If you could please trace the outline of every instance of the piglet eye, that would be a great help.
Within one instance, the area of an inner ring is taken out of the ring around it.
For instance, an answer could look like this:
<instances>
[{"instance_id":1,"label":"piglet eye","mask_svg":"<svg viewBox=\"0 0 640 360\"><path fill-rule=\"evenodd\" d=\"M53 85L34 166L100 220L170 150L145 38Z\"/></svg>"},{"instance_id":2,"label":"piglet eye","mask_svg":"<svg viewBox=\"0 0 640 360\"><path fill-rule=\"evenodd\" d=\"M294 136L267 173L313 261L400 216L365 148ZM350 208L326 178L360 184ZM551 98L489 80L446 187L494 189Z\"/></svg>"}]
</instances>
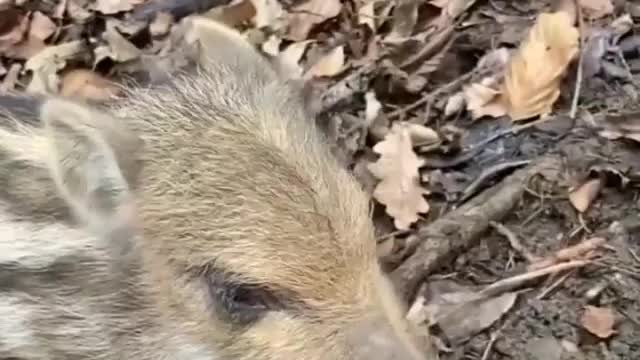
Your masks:
<instances>
[{"instance_id":1,"label":"piglet eye","mask_svg":"<svg viewBox=\"0 0 640 360\"><path fill-rule=\"evenodd\" d=\"M282 309L282 303L274 293L266 287L261 285L236 283L228 281L223 277L214 275L210 277L207 282L211 303L217 316L237 325L247 325L260 319L266 312L276 310Z\"/></svg>"},{"instance_id":2,"label":"piglet eye","mask_svg":"<svg viewBox=\"0 0 640 360\"><path fill-rule=\"evenodd\" d=\"M240 285L230 290L231 294L230 305L236 309L234 310L246 310L250 309L255 310L269 310L270 303L274 303L275 300L271 294L267 291L254 286L246 285Z\"/></svg>"}]
</instances>

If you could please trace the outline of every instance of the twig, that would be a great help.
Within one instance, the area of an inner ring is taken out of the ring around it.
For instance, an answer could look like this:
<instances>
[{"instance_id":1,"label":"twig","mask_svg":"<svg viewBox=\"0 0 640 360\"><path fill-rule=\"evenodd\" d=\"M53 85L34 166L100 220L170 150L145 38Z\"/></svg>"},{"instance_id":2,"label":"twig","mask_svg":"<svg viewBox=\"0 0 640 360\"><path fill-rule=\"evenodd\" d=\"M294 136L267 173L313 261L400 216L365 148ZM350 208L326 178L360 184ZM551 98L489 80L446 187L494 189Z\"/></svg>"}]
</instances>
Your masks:
<instances>
[{"instance_id":1,"label":"twig","mask_svg":"<svg viewBox=\"0 0 640 360\"><path fill-rule=\"evenodd\" d=\"M442 94L450 91L456 88L466 81L470 79L478 72L474 69L462 75L448 83L427 94L418 100L413 103L409 105L389 113L386 115L389 119L400 116L404 113L411 111L421 106L436 97Z\"/></svg>"},{"instance_id":2,"label":"twig","mask_svg":"<svg viewBox=\"0 0 640 360\"><path fill-rule=\"evenodd\" d=\"M411 301L420 283L428 273L434 270L462 252L476 245L481 235L485 232L489 225L489 221L499 221L508 214L521 198L530 177L551 168L556 168L560 159L557 155L550 155L541 158L532 165L516 171L505 179L497 186L486 190L457 209L446 214L427 226L420 228L416 235L419 240L414 252L399 266L391 273L393 281L407 301Z\"/></svg>"},{"instance_id":3,"label":"twig","mask_svg":"<svg viewBox=\"0 0 640 360\"><path fill-rule=\"evenodd\" d=\"M576 82L569 115L571 119L575 119L577 111L579 97L582 84L583 72L584 53L585 45L585 30L581 6L579 1L575 0L574 1L576 9L578 21L580 38L580 52L578 64L576 72Z\"/></svg>"},{"instance_id":4,"label":"twig","mask_svg":"<svg viewBox=\"0 0 640 360\"><path fill-rule=\"evenodd\" d=\"M539 300L541 300L547 296L550 293L561 285L568 278L575 273L575 269L572 269L566 273L549 286L542 291L536 298Z\"/></svg>"},{"instance_id":5,"label":"twig","mask_svg":"<svg viewBox=\"0 0 640 360\"><path fill-rule=\"evenodd\" d=\"M591 263L591 262L584 260L576 260L557 264L548 267L532 271L501 280L494 283L484 289L479 293L484 297L491 297L511 290L527 282L535 279L544 276L562 271L583 267Z\"/></svg>"},{"instance_id":6,"label":"twig","mask_svg":"<svg viewBox=\"0 0 640 360\"><path fill-rule=\"evenodd\" d=\"M530 252L520 241L517 235L512 232L512 231L502 224L501 224L492 220L489 224L499 233L507 238L512 248L522 255L528 262L536 262L539 258Z\"/></svg>"},{"instance_id":7,"label":"twig","mask_svg":"<svg viewBox=\"0 0 640 360\"><path fill-rule=\"evenodd\" d=\"M503 171L516 167L520 167L528 164L532 161L528 160L522 160L520 161L513 161L497 164L490 167L482 171L480 175L465 188L462 193L459 203L465 202L468 198L475 194L480 187L489 179L495 175Z\"/></svg>"},{"instance_id":8,"label":"twig","mask_svg":"<svg viewBox=\"0 0 640 360\"><path fill-rule=\"evenodd\" d=\"M490 337L490 339L483 353L481 360L488 360L492 349L494 344L496 341L500 332L500 330L493 332Z\"/></svg>"},{"instance_id":9,"label":"twig","mask_svg":"<svg viewBox=\"0 0 640 360\"><path fill-rule=\"evenodd\" d=\"M554 264L569 260L575 259L584 255L589 252L598 248L606 242L606 238L595 237L572 246L559 250L553 255L545 259L543 259L534 263L529 266L530 270L545 268Z\"/></svg>"}]
</instances>

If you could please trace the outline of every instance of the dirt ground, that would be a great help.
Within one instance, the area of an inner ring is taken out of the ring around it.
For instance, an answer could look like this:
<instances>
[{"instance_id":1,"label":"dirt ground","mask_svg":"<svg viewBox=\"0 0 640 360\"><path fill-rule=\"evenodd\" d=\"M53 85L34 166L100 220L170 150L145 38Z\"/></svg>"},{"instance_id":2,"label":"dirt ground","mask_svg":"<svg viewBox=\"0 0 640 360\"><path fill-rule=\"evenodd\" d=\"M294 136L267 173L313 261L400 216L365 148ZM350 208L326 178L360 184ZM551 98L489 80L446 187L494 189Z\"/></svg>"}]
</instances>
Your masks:
<instances>
[{"instance_id":1,"label":"dirt ground","mask_svg":"<svg viewBox=\"0 0 640 360\"><path fill-rule=\"evenodd\" d=\"M179 24L185 16L201 13L242 29L253 42L274 58L288 61L292 78L305 84L316 119L331 141L338 156L372 196L381 262L410 304L409 318L431 336L440 359L529 359L533 360L592 359L640 359L640 143L640 102L640 4L623 0L513 1L491 0L377 1L374 6L365 1L297 1L89 0L9 1L0 1L0 90L57 93L99 102L119 92L114 84L132 78L145 85L189 66L188 52L180 46L183 33ZM562 11L573 15L566 31L557 24L544 29L535 41L532 28L542 22L540 14ZM503 59L497 55L482 68L479 60L499 49L509 50ZM523 49L527 39L547 46ZM529 74L517 83L518 71ZM280 24L273 13L285 14ZM516 69L517 60L528 64Z\"/></svg>"}]
</instances>

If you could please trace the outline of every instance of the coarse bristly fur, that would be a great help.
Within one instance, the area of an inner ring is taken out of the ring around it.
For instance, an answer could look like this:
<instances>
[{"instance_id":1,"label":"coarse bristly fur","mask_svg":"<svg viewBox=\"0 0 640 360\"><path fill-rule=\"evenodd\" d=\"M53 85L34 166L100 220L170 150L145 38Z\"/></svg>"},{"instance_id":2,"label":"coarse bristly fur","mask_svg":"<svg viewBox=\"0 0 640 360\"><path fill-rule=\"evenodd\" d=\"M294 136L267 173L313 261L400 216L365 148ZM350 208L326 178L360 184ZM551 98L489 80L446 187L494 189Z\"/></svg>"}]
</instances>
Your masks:
<instances>
[{"instance_id":1,"label":"coarse bristly fur","mask_svg":"<svg viewBox=\"0 0 640 360\"><path fill-rule=\"evenodd\" d=\"M131 90L126 98L103 110L59 98L0 95L0 349L0 359L45 359L306 360L423 359L416 340L403 318L404 310L378 266L368 200L352 176L337 163L304 109L303 99L239 33L208 20L194 19L192 25L200 33L200 69L197 75L177 77L163 87Z\"/></svg>"}]
</instances>

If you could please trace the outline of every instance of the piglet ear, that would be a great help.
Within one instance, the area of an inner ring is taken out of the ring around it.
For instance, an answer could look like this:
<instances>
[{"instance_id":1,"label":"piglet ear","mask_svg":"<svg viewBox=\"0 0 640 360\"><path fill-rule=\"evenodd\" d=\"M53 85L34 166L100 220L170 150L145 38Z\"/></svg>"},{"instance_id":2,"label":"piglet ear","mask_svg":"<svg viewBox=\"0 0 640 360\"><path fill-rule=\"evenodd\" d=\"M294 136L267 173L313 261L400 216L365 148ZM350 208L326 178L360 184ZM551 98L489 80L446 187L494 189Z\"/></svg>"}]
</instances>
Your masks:
<instances>
[{"instance_id":1,"label":"piglet ear","mask_svg":"<svg viewBox=\"0 0 640 360\"><path fill-rule=\"evenodd\" d=\"M127 179L133 179L138 169L133 169L130 159L135 153L125 154L142 145L138 138L124 128L116 119L88 106L61 99L49 99L41 106L40 117L44 125L46 142L50 153L47 157L48 168L58 191L79 219L87 223L92 230L103 232L112 230L122 219L123 209L131 209L132 201L130 193L131 182Z\"/></svg>"}]
</instances>

